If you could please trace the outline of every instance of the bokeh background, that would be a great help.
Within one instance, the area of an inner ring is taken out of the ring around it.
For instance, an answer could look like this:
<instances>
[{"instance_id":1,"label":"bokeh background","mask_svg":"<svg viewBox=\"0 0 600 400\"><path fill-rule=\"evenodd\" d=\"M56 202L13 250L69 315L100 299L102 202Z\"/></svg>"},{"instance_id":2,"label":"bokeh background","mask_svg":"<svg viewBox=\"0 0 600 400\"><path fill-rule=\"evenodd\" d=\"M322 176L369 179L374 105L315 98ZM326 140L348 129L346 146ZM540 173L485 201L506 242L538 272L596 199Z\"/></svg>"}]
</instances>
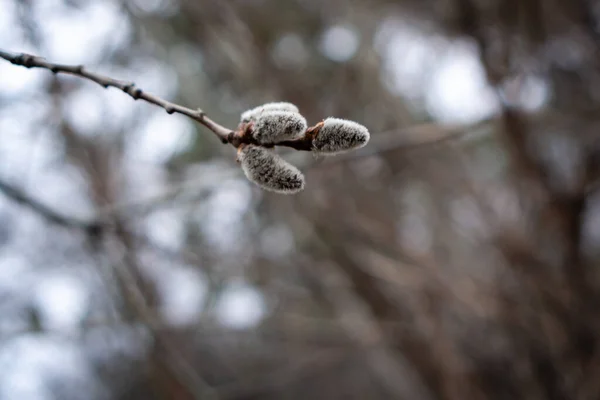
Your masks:
<instances>
[{"instance_id":1,"label":"bokeh background","mask_svg":"<svg viewBox=\"0 0 600 400\"><path fill-rule=\"evenodd\" d=\"M312 124L330 115L355 120L371 129L372 142L361 151L326 159L298 153L282 152L305 172L308 186L300 195L284 196L261 191L242 176L232 146L224 146L200 124L82 79L0 62L0 400L203 399L600 399L599 301L600 207L597 186L600 169L600 1L587 0L0 0L0 49L37 54L55 62L87 65L90 70L135 83L142 89L192 108L199 107L219 123L234 129L242 111L269 101L293 101ZM100 218L110 229L89 225Z\"/></svg>"}]
</instances>

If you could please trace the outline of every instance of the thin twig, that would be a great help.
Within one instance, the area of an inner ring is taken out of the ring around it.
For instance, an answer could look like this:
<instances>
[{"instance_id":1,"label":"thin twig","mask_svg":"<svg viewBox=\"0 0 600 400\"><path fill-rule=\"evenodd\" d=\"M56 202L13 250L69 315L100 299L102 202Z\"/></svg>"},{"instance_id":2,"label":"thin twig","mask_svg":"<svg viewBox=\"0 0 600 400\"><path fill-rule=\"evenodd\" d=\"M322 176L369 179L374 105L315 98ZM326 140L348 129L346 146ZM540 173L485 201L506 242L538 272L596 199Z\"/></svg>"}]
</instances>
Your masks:
<instances>
[{"instance_id":1,"label":"thin twig","mask_svg":"<svg viewBox=\"0 0 600 400\"><path fill-rule=\"evenodd\" d=\"M24 53L12 53L0 50L0 57L16 65L28 68L39 68L48 70L56 74L61 73L75 76L92 81L105 88L114 87L124 92L135 100L140 99L162 108L169 114L178 113L186 116L202 124L217 136L223 144L230 144L236 148L245 143L255 143L251 135L242 135L242 126L239 131L227 128L210 119L202 109L192 109L169 101L147 92L136 86L134 82L119 80L89 71L82 65L71 65L51 63L41 57ZM309 135L300 139L270 144L270 146L280 146L289 147L299 151L312 151L312 139Z\"/></svg>"},{"instance_id":2,"label":"thin twig","mask_svg":"<svg viewBox=\"0 0 600 400\"><path fill-rule=\"evenodd\" d=\"M228 143L228 137L233 131L224 127L208 118L201 109L194 110L168 101L144 91L136 86L133 82L129 82L112 78L88 71L83 65L68 65L51 63L40 57L23 53L11 53L0 50L0 57L14 64L28 68L40 68L48 70L56 74L59 73L72 75L92 81L105 88L112 87L119 89L130 96L135 100L141 99L147 102L158 106L164 109L168 114L178 113L186 116L202 124L210 130L224 143Z\"/></svg>"}]
</instances>

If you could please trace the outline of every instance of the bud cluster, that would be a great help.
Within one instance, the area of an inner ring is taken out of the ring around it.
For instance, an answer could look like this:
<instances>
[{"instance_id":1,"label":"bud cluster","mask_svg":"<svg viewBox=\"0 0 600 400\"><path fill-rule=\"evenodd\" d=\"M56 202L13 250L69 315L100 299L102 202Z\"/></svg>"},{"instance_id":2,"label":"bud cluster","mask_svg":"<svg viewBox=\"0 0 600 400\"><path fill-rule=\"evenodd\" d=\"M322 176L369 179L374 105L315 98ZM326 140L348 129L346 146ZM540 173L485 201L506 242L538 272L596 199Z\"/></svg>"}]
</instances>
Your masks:
<instances>
[{"instance_id":1,"label":"bud cluster","mask_svg":"<svg viewBox=\"0 0 600 400\"><path fill-rule=\"evenodd\" d=\"M247 178L263 189L279 193L292 194L304 189L304 176L298 169L281 158L272 148L278 144L305 150L309 150L317 154L328 155L333 155L357 149L366 145L370 138L369 129L353 121L336 118L327 118L312 127L308 127L306 119L300 114L298 107L293 104L285 102L273 102L254 108L242 113L240 126L238 134L242 141L238 149L238 160Z\"/></svg>"}]
</instances>

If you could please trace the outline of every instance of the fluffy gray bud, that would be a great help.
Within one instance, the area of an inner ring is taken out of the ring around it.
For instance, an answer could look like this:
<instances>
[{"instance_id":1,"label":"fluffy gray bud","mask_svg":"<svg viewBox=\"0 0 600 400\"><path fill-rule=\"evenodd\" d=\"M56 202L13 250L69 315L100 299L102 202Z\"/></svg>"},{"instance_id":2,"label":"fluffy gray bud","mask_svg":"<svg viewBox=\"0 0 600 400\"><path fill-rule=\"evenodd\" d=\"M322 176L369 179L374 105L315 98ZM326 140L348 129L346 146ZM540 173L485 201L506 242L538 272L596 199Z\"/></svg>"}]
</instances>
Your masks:
<instances>
[{"instance_id":1,"label":"fluffy gray bud","mask_svg":"<svg viewBox=\"0 0 600 400\"><path fill-rule=\"evenodd\" d=\"M307 123L305 118L298 113L286 111L269 111L261 114L256 121L252 131L252 135L257 142L262 144L282 142L281 141L297 139L303 135L307 128Z\"/></svg>"},{"instance_id":2,"label":"fluffy gray bud","mask_svg":"<svg viewBox=\"0 0 600 400\"><path fill-rule=\"evenodd\" d=\"M239 150L238 159L247 178L265 190L286 194L293 194L303 190L305 182L303 174L294 166L284 160L274 152L263 147L252 145L246 145Z\"/></svg>"},{"instance_id":3,"label":"fluffy gray bud","mask_svg":"<svg viewBox=\"0 0 600 400\"><path fill-rule=\"evenodd\" d=\"M366 145L370 138L370 133L366 127L353 121L335 118L326 118L318 133L313 141L314 152L328 154L336 154L360 148Z\"/></svg>"},{"instance_id":4,"label":"fluffy gray bud","mask_svg":"<svg viewBox=\"0 0 600 400\"><path fill-rule=\"evenodd\" d=\"M295 113L299 113L299 110L297 106L291 103L287 102L273 102L271 103L267 103L255 108L248 110L241 114L241 122L247 123L258 118L262 113L270 111L286 111Z\"/></svg>"}]
</instances>

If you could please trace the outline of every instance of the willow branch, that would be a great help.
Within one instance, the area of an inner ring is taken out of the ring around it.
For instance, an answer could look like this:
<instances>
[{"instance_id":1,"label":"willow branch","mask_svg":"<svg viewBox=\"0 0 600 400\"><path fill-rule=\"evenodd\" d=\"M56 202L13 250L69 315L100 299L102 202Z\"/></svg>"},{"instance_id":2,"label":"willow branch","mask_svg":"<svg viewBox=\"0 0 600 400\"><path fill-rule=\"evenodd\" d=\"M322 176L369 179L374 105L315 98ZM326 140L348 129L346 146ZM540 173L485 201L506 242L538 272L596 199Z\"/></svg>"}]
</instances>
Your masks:
<instances>
[{"instance_id":1,"label":"willow branch","mask_svg":"<svg viewBox=\"0 0 600 400\"><path fill-rule=\"evenodd\" d=\"M209 129L223 144L230 144L236 148L245 143L252 143L250 135L242 136L237 131L227 128L212 120L200 109L192 109L166 100L155 95L151 94L136 86L134 82L119 80L89 71L82 65L69 65L52 63L38 56L22 53L12 53L0 50L0 57L16 65L28 68L39 68L48 70L55 74L66 74L92 81L105 88L113 87L124 92L135 100L140 99L162 108L169 114L177 113L189 117ZM300 139L296 141L288 141L272 145L289 147L301 151L311 151L312 147L306 140Z\"/></svg>"},{"instance_id":2,"label":"willow branch","mask_svg":"<svg viewBox=\"0 0 600 400\"><path fill-rule=\"evenodd\" d=\"M11 53L0 50L0 57L14 64L28 68L39 68L48 70L56 74L61 73L75 76L92 81L105 88L113 87L118 89L129 95L135 100L140 99L160 107L170 114L177 113L184 115L202 124L210 130L224 143L228 143L228 137L233 131L219 124L207 117L201 109L192 109L170 102L136 87L135 83L112 78L88 71L83 65L73 65L57 64L46 61L44 58L23 53Z\"/></svg>"}]
</instances>

